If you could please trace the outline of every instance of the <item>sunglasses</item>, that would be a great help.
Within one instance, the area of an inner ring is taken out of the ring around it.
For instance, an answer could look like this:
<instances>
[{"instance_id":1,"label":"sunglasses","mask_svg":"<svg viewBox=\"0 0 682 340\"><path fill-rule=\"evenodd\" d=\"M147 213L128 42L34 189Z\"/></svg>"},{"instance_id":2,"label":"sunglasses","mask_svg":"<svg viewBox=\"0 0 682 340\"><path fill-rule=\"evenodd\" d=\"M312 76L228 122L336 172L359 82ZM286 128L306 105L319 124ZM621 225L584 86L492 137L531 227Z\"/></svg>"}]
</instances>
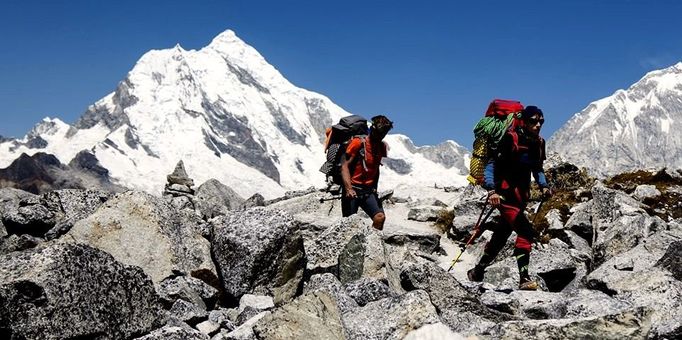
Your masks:
<instances>
[{"instance_id":1,"label":"sunglasses","mask_svg":"<svg viewBox=\"0 0 682 340\"><path fill-rule=\"evenodd\" d=\"M528 119L527 122L530 123L531 126L536 124L539 123L541 125L543 125L545 121L544 118L537 119L531 118L532 119Z\"/></svg>"}]
</instances>

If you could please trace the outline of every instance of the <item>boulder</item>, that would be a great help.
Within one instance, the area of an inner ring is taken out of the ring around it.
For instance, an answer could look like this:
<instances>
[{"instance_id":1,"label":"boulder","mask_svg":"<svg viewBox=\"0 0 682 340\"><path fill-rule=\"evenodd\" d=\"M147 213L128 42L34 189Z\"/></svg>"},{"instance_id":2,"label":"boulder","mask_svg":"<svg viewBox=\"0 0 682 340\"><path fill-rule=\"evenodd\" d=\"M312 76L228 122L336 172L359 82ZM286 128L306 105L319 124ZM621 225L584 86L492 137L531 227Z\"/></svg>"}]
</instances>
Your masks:
<instances>
[{"instance_id":1,"label":"boulder","mask_svg":"<svg viewBox=\"0 0 682 340\"><path fill-rule=\"evenodd\" d=\"M250 197L243 202L240 206L239 209L244 210L249 209L255 207L261 207L266 205L264 197L260 194L259 193L255 193Z\"/></svg>"},{"instance_id":2,"label":"boulder","mask_svg":"<svg viewBox=\"0 0 682 340\"><path fill-rule=\"evenodd\" d=\"M373 228L367 226L362 234L356 234L345 244L338 257L338 277L342 283L348 283L364 277L380 280L386 280L386 265L384 252L385 252L381 234Z\"/></svg>"},{"instance_id":3,"label":"boulder","mask_svg":"<svg viewBox=\"0 0 682 340\"><path fill-rule=\"evenodd\" d=\"M37 248L0 256L0 325L15 338L38 339L91 338L129 338L137 334L145 334L163 323L161 308L151 280L140 268L119 263L107 253L83 244L48 244Z\"/></svg>"},{"instance_id":4,"label":"boulder","mask_svg":"<svg viewBox=\"0 0 682 340\"><path fill-rule=\"evenodd\" d=\"M76 222L87 217L92 214L105 202L111 197L110 193L100 190L91 190L66 189L62 190L56 190L43 194L44 203L56 216L56 221L55 226L46 233L45 238L49 240L55 239L68 232Z\"/></svg>"},{"instance_id":5,"label":"boulder","mask_svg":"<svg viewBox=\"0 0 682 340\"><path fill-rule=\"evenodd\" d=\"M8 234L16 234L18 235L27 234L38 237L42 237L51 229L55 226L56 221L56 217L55 213L49 210L38 198L38 201L26 201L22 200L16 208L5 212L2 217L2 221Z\"/></svg>"},{"instance_id":6,"label":"boulder","mask_svg":"<svg viewBox=\"0 0 682 340\"><path fill-rule=\"evenodd\" d=\"M564 224L561 219L561 214L559 210L557 209L552 209L544 216L547 220L548 224L547 230L551 233L555 232L556 231L563 230L564 226Z\"/></svg>"},{"instance_id":7,"label":"boulder","mask_svg":"<svg viewBox=\"0 0 682 340\"><path fill-rule=\"evenodd\" d=\"M422 206L420 207L416 207L409 210L407 218L409 220L413 220L421 222L433 221L437 220L439 215L444 208L440 206Z\"/></svg>"},{"instance_id":8,"label":"boulder","mask_svg":"<svg viewBox=\"0 0 682 340\"><path fill-rule=\"evenodd\" d=\"M352 216L339 219L335 224L323 231L320 235L309 241L305 241L305 251L307 260L306 269L314 274L327 272L334 273L338 273L339 256L346 246L355 235L362 235L364 230L368 228L368 221L357 215Z\"/></svg>"},{"instance_id":9,"label":"boulder","mask_svg":"<svg viewBox=\"0 0 682 340\"><path fill-rule=\"evenodd\" d=\"M209 339L207 335L196 330L190 329L174 326L167 326L160 329L156 330L149 334L135 339L136 340L207 340Z\"/></svg>"},{"instance_id":10,"label":"boulder","mask_svg":"<svg viewBox=\"0 0 682 340\"><path fill-rule=\"evenodd\" d=\"M616 314L633 309L630 303L616 299L598 290L586 289L578 289L565 294L565 306L566 311L564 317L573 319Z\"/></svg>"},{"instance_id":11,"label":"boulder","mask_svg":"<svg viewBox=\"0 0 682 340\"><path fill-rule=\"evenodd\" d=\"M9 253L15 251L19 251L28 249L33 248L44 242L43 239L26 234L20 235L13 234L6 237L0 238L0 255Z\"/></svg>"},{"instance_id":12,"label":"boulder","mask_svg":"<svg viewBox=\"0 0 682 340\"><path fill-rule=\"evenodd\" d=\"M198 187L195 196L196 208L204 219L208 220L217 216L224 215L227 211L239 208L245 201L242 197L229 187L214 179L210 179Z\"/></svg>"},{"instance_id":13,"label":"boulder","mask_svg":"<svg viewBox=\"0 0 682 340\"><path fill-rule=\"evenodd\" d=\"M77 222L65 238L65 242L83 242L112 254L117 260L127 264L139 266L158 284L166 278L180 274L197 277L209 283L217 282L217 273L211 257L209 241L202 237L200 227L201 220L191 212L174 209L162 199L140 192L129 191L115 196L102 205L95 213L84 219Z\"/></svg>"},{"instance_id":14,"label":"boulder","mask_svg":"<svg viewBox=\"0 0 682 340\"><path fill-rule=\"evenodd\" d=\"M304 294L320 291L329 294L335 301L341 313L344 314L351 312L359 306L353 298L349 296L346 290L335 276L329 272L324 274L313 275L304 287Z\"/></svg>"},{"instance_id":15,"label":"boulder","mask_svg":"<svg viewBox=\"0 0 682 340\"><path fill-rule=\"evenodd\" d=\"M435 308L431 303L428 294L420 289L396 297L384 299L369 303L365 306L345 315L344 322L349 340L380 339L402 339L411 331L428 324L438 323L440 320Z\"/></svg>"},{"instance_id":16,"label":"boulder","mask_svg":"<svg viewBox=\"0 0 682 340\"><path fill-rule=\"evenodd\" d=\"M591 245L595 236L592 220L592 207L593 201L586 202L580 203L569 210L572 214L570 218L566 222L564 226L564 230L568 230L573 232L587 241Z\"/></svg>"},{"instance_id":17,"label":"boulder","mask_svg":"<svg viewBox=\"0 0 682 340\"><path fill-rule=\"evenodd\" d=\"M229 299L235 300L248 293L273 296L276 306L292 300L301 287L305 263L305 256L303 240L291 215L283 211L269 210L260 207L242 211L234 211L212 220L213 230L212 251L222 278L222 285Z\"/></svg>"},{"instance_id":18,"label":"boulder","mask_svg":"<svg viewBox=\"0 0 682 340\"><path fill-rule=\"evenodd\" d=\"M577 319L524 320L520 321L513 321L500 324L491 331L491 338L518 339L610 339L642 339L647 338L651 326L650 319L650 310L641 308L612 315Z\"/></svg>"},{"instance_id":19,"label":"boulder","mask_svg":"<svg viewBox=\"0 0 682 340\"><path fill-rule=\"evenodd\" d=\"M303 339L346 339L341 318L341 313L334 299L327 293L318 291L302 295L291 302L275 310L271 314L264 317L257 322L253 329L257 337L264 340L271 339L290 339L294 340Z\"/></svg>"}]
</instances>

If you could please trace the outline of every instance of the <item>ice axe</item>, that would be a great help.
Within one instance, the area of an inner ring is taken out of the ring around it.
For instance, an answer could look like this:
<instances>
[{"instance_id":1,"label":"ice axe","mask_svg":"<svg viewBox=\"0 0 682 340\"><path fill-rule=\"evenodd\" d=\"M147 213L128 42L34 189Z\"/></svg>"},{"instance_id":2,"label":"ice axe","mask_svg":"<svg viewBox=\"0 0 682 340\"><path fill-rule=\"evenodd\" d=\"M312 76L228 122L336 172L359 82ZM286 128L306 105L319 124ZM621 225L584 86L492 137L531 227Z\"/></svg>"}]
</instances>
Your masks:
<instances>
[{"instance_id":1,"label":"ice axe","mask_svg":"<svg viewBox=\"0 0 682 340\"><path fill-rule=\"evenodd\" d=\"M448 272L451 270L460 258L468 246L478 237L482 234L482 230L481 225L485 222L495 209L495 207L491 207L491 208L485 215L485 217L483 217L487 207L487 201L483 208L477 222L473 233L459 254L452 262L449 268L448 267Z\"/></svg>"}]
</instances>

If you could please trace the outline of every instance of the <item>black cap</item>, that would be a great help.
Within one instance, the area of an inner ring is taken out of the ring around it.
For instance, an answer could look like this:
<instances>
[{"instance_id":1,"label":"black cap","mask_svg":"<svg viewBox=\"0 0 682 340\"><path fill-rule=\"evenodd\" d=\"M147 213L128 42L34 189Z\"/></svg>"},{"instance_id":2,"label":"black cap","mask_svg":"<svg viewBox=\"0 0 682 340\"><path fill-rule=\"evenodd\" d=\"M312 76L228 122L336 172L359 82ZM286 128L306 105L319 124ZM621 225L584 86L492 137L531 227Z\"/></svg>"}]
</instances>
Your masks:
<instances>
[{"instance_id":1,"label":"black cap","mask_svg":"<svg viewBox=\"0 0 682 340\"><path fill-rule=\"evenodd\" d=\"M537 115L544 116L543 111L539 108L536 106L526 106L521 113L523 119L527 119L537 114Z\"/></svg>"}]
</instances>

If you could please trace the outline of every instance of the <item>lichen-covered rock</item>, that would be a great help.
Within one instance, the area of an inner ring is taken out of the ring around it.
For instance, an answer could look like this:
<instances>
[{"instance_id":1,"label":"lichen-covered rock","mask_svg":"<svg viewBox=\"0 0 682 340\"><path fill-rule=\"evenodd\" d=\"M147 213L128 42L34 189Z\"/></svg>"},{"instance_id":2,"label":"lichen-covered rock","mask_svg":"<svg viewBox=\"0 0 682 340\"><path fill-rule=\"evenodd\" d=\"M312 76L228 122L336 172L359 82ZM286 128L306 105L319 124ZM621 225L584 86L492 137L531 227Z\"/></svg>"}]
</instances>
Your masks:
<instances>
[{"instance_id":1,"label":"lichen-covered rock","mask_svg":"<svg viewBox=\"0 0 682 340\"><path fill-rule=\"evenodd\" d=\"M213 230L212 250L222 278L222 285L229 298L236 299L248 293L273 296L276 305L291 301L301 287L305 262L305 256L303 240L291 215L282 211L273 211L262 208L254 208L244 211L233 211L226 215L212 220Z\"/></svg>"},{"instance_id":2,"label":"lichen-covered rock","mask_svg":"<svg viewBox=\"0 0 682 340\"><path fill-rule=\"evenodd\" d=\"M428 324L436 323L440 321L435 307L431 304L428 293L421 290L415 290L399 296L371 302L355 311L344 316L348 339L352 340L377 339L402 339L411 331Z\"/></svg>"},{"instance_id":3,"label":"lichen-covered rock","mask_svg":"<svg viewBox=\"0 0 682 340\"><path fill-rule=\"evenodd\" d=\"M0 255L8 253L15 251L19 251L28 249L36 247L44 241L43 239L26 234L19 235L13 234L6 237L0 237Z\"/></svg>"},{"instance_id":4,"label":"lichen-covered rock","mask_svg":"<svg viewBox=\"0 0 682 340\"><path fill-rule=\"evenodd\" d=\"M47 244L38 248L6 254L0 257L0 325L15 338L39 339L92 338L126 338L151 331L163 323L160 304L151 280L139 268L118 263L111 255L86 245L78 244Z\"/></svg>"},{"instance_id":5,"label":"lichen-covered rock","mask_svg":"<svg viewBox=\"0 0 682 340\"><path fill-rule=\"evenodd\" d=\"M379 300L385 298L392 297L393 295L388 286L388 285L378 280L367 278L362 278L347 284L346 283L345 289L347 294L357 302L359 306L363 306L370 302Z\"/></svg>"},{"instance_id":6,"label":"lichen-covered rock","mask_svg":"<svg viewBox=\"0 0 682 340\"><path fill-rule=\"evenodd\" d=\"M170 314L176 318L190 325L195 325L200 322L208 318L208 312L202 307L187 301L180 299L178 299L173 305L170 310Z\"/></svg>"},{"instance_id":7,"label":"lichen-covered rock","mask_svg":"<svg viewBox=\"0 0 682 340\"><path fill-rule=\"evenodd\" d=\"M344 248L352 238L356 235L362 234L368 227L368 221L359 216L354 215L352 216L339 219L335 224L325 230L317 237L309 241L305 242L305 249L307 261L307 269L312 273L322 273L326 272L337 273L338 271L339 256Z\"/></svg>"},{"instance_id":8,"label":"lichen-covered rock","mask_svg":"<svg viewBox=\"0 0 682 340\"><path fill-rule=\"evenodd\" d=\"M105 202L110 198L111 194L101 190L93 190L65 189L52 191L44 194L43 198L46 206L56 214L56 221L55 226L46 233L45 238L49 240L55 239L68 232L76 222L92 214Z\"/></svg>"},{"instance_id":9,"label":"lichen-covered rock","mask_svg":"<svg viewBox=\"0 0 682 340\"><path fill-rule=\"evenodd\" d=\"M10 210L3 215L2 220L8 234L28 234L33 236L42 237L56 224L56 215L45 206L38 203L34 204L30 204L25 201L21 201L19 206L14 210Z\"/></svg>"},{"instance_id":10,"label":"lichen-covered rock","mask_svg":"<svg viewBox=\"0 0 682 340\"><path fill-rule=\"evenodd\" d=\"M210 179L198 187L195 196L196 207L204 219L209 219L218 216L223 215L228 211L236 209L246 200L229 187L214 179Z\"/></svg>"},{"instance_id":11,"label":"lichen-covered rock","mask_svg":"<svg viewBox=\"0 0 682 340\"><path fill-rule=\"evenodd\" d=\"M300 296L291 302L275 310L269 315L258 321L254 327L254 332L259 339L289 339L293 340L302 339L346 339L341 318L341 313L333 297L324 292L318 291Z\"/></svg>"},{"instance_id":12,"label":"lichen-covered rock","mask_svg":"<svg viewBox=\"0 0 682 340\"><path fill-rule=\"evenodd\" d=\"M211 257L209 241L202 237L199 227L201 220L191 212L174 209L162 199L140 192L129 191L115 196L102 205L95 213L84 219L77 222L64 239L67 242L82 242L111 253L118 261L141 267L152 279L157 284L166 278L180 273L189 276L199 277L208 282L217 281L217 273Z\"/></svg>"}]
</instances>

